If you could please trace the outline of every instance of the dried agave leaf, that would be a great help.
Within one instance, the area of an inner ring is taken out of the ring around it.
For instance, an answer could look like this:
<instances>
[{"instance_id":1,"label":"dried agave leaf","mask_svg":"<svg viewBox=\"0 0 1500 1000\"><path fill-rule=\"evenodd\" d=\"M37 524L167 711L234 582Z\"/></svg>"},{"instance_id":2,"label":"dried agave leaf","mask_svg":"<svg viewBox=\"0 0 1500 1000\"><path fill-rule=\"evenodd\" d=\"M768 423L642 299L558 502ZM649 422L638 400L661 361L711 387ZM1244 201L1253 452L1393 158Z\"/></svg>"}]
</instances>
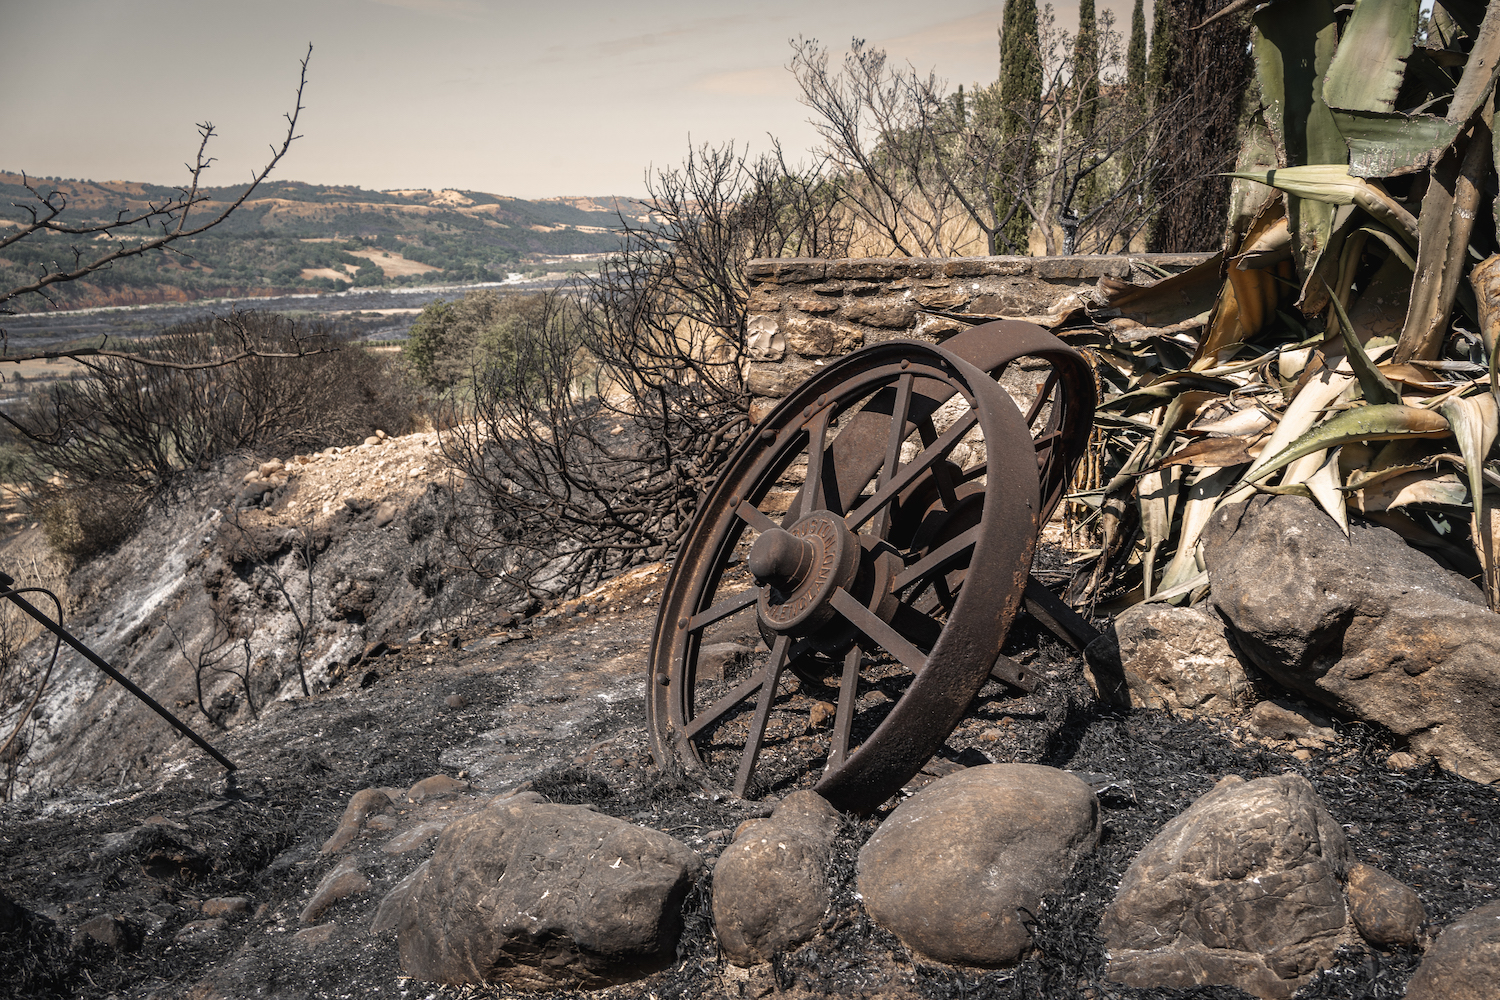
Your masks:
<instances>
[{"instance_id":1,"label":"dried agave leaf","mask_svg":"<svg viewBox=\"0 0 1500 1000\"><path fill-rule=\"evenodd\" d=\"M1248 463L1253 460L1252 447L1257 438L1249 436L1239 437L1226 437L1202 438L1190 443L1161 462L1160 467L1164 468L1176 465L1181 465L1200 469L1234 467Z\"/></svg>"},{"instance_id":2,"label":"dried agave leaf","mask_svg":"<svg viewBox=\"0 0 1500 1000\"><path fill-rule=\"evenodd\" d=\"M1341 449L1334 448L1320 467L1304 480L1314 499L1339 525L1344 534L1348 536L1348 516L1346 496L1340 489L1341 480L1339 475L1340 455Z\"/></svg>"},{"instance_id":3,"label":"dried agave leaf","mask_svg":"<svg viewBox=\"0 0 1500 1000\"><path fill-rule=\"evenodd\" d=\"M1485 181L1492 166L1493 147L1488 122L1493 108L1487 108L1481 120L1477 120L1459 158L1457 145L1436 164L1422 202L1417 264L1405 323L1395 361L1436 359L1447 334L1448 322L1467 262L1470 237Z\"/></svg>"},{"instance_id":4,"label":"dried agave leaf","mask_svg":"<svg viewBox=\"0 0 1500 1000\"><path fill-rule=\"evenodd\" d=\"M1500 370L1495 363L1495 354L1500 336L1500 254L1496 254L1475 265L1468 277L1477 299L1480 330L1490 368L1490 382L1492 387L1496 385ZM1500 211L1500 199L1497 199L1497 211Z\"/></svg>"},{"instance_id":5,"label":"dried agave leaf","mask_svg":"<svg viewBox=\"0 0 1500 1000\"><path fill-rule=\"evenodd\" d=\"M1475 499L1476 514L1482 506L1484 479L1484 461L1494 443L1500 424L1500 410L1492 393L1485 392L1472 396L1451 399L1440 407L1440 411L1452 428L1464 460L1470 490Z\"/></svg>"},{"instance_id":6,"label":"dried agave leaf","mask_svg":"<svg viewBox=\"0 0 1500 1000\"><path fill-rule=\"evenodd\" d=\"M1486 596L1489 607L1493 610L1500 606L1500 508L1489 504L1471 518L1471 532L1484 574Z\"/></svg>"},{"instance_id":7,"label":"dried agave leaf","mask_svg":"<svg viewBox=\"0 0 1500 1000\"><path fill-rule=\"evenodd\" d=\"M1177 550L1164 572L1160 587L1163 592L1175 588L1197 575L1201 570L1201 537L1220 501L1238 480L1237 470L1229 467L1198 472L1188 480L1178 532Z\"/></svg>"},{"instance_id":8,"label":"dried agave leaf","mask_svg":"<svg viewBox=\"0 0 1500 1000\"><path fill-rule=\"evenodd\" d=\"M1259 434L1273 423L1273 417L1261 407L1253 404L1236 410L1231 414L1208 422L1190 424L1188 430L1194 433L1232 437L1246 437Z\"/></svg>"},{"instance_id":9,"label":"dried agave leaf","mask_svg":"<svg viewBox=\"0 0 1500 1000\"><path fill-rule=\"evenodd\" d=\"M1500 7L1490 2L1484 17L1449 106L1447 117L1450 121L1467 122L1490 97L1500 73Z\"/></svg>"},{"instance_id":10,"label":"dried agave leaf","mask_svg":"<svg viewBox=\"0 0 1500 1000\"><path fill-rule=\"evenodd\" d=\"M1149 597L1154 587L1154 570L1156 557L1161 547L1170 537L1172 523L1178 499L1181 469L1174 467L1148 473L1138 481L1137 489L1145 547L1142 560L1145 597Z\"/></svg>"},{"instance_id":11,"label":"dried agave leaf","mask_svg":"<svg viewBox=\"0 0 1500 1000\"><path fill-rule=\"evenodd\" d=\"M1470 495L1468 488L1456 474L1431 471L1420 471L1405 474L1362 489L1352 495L1353 502L1361 512L1371 512L1393 510L1412 505L1433 506L1456 509L1469 507Z\"/></svg>"},{"instance_id":12,"label":"dried agave leaf","mask_svg":"<svg viewBox=\"0 0 1500 1000\"><path fill-rule=\"evenodd\" d=\"M1288 485L1300 483L1306 484L1308 479L1325 465L1328 455L1328 449L1323 449L1306 454L1288 464L1281 478L1281 485Z\"/></svg>"},{"instance_id":13,"label":"dried agave leaf","mask_svg":"<svg viewBox=\"0 0 1500 1000\"><path fill-rule=\"evenodd\" d=\"M1361 406L1338 413L1319 425L1309 430L1279 453L1257 464L1247 476L1247 480L1259 481L1303 456L1322 449L1357 441L1432 438L1447 437L1451 432L1448 422L1442 415L1426 409L1398 404Z\"/></svg>"},{"instance_id":14,"label":"dried agave leaf","mask_svg":"<svg viewBox=\"0 0 1500 1000\"><path fill-rule=\"evenodd\" d=\"M1133 320L1147 327L1165 327L1184 321L1212 308L1222 283L1223 254L1218 254L1186 271L1145 286L1120 282L1106 285L1101 281L1108 308L1118 310L1119 315Z\"/></svg>"}]
</instances>

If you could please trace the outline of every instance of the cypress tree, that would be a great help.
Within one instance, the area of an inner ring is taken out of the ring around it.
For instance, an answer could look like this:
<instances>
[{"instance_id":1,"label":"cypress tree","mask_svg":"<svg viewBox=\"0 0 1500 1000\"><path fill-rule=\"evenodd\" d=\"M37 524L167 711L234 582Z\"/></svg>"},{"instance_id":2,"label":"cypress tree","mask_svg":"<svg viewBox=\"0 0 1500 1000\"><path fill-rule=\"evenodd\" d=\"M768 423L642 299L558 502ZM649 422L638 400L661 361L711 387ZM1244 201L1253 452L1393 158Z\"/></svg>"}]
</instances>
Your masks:
<instances>
[{"instance_id":1,"label":"cypress tree","mask_svg":"<svg viewBox=\"0 0 1500 1000\"><path fill-rule=\"evenodd\" d=\"M1139 100L1144 98L1147 75L1147 39L1144 12L1144 0L1135 0L1131 22L1131 31L1127 48L1126 65L1126 78L1128 91Z\"/></svg>"},{"instance_id":2,"label":"cypress tree","mask_svg":"<svg viewBox=\"0 0 1500 1000\"><path fill-rule=\"evenodd\" d=\"M1079 110L1074 120L1078 133L1086 136L1092 134L1096 118L1099 98L1098 73L1098 41L1094 0L1079 0L1079 26L1075 40L1073 60L1074 81L1082 81L1083 90L1080 96Z\"/></svg>"},{"instance_id":3,"label":"cypress tree","mask_svg":"<svg viewBox=\"0 0 1500 1000\"><path fill-rule=\"evenodd\" d=\"M1041 101L1043 76L1039 47L1036 0L1007 0L1001 34L1000 98L1005 108L1007 134L1015 134L1026 125L1024 117L1016 113L1017 108L1035 108Z\"/></svg>"},{"instance_id":4,"label":"cypress tree","mask_svg":"<svg viewBox=\"0 0 1500 1000\"><path fill-rule=\"evenodd\" d=\"M1157 212L1147 242L1151 250L1182 252L1219 249L1228 206L1229 180L1221 172L1233 169L1239 145L1238 126L1241 103L1251 76L1248 21L1239 17L1225 18L1198 30L1192 29L1223 6L1222 0L1158 0L1149 64L1150 87L1156 112L1162 115L1157 128L1170 132L1162 151L1161 168L1153 182Z\"/></svg>"},{"instance_id":5,"label":"cypress tree","mask_svg":"<svg viewBox=\"0 0 1500 1000\"><path fill-rule=\"evenodd\" d=\"M1002 140L1011 151L1009 168L1003 170L995 198L998 217L1003 217L1017 201L1009 186L1028 184L1035 152L1018 146L1029 130L1030 120L1039 113L1042 93L1043 73L1039 48L1036 0L1007 0L1000 35L1000 69L999 90ZM1021 207L1003 231L1002 239L1021 254L1027 252L1030 217Z\"/></svg>"}]
</instances>

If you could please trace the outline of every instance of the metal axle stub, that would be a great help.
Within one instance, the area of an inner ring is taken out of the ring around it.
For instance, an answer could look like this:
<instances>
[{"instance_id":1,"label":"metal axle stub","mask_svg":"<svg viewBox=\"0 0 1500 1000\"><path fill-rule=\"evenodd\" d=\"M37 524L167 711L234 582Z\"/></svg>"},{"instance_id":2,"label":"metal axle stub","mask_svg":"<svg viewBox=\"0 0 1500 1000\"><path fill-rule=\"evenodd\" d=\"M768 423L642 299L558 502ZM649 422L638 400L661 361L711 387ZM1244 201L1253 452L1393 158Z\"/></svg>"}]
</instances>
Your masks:
<instances>
[{"instance_id":1,"label":"metal axle stub","mask_svg":"<svg viewBox=\"0 0 1500 1000\"><path fill-rule=\"evenodd\" d=\"M815 511L794 523L790 529L772 528L762 533L753 545L746 561L750 572L762 585L758 607L761 624L771 632L798 636L808 634L827 624L836 614L828 600L837 588L851 588L859 568L861 546L842 520L826 511Z\"/></svg>"}]
</instances>

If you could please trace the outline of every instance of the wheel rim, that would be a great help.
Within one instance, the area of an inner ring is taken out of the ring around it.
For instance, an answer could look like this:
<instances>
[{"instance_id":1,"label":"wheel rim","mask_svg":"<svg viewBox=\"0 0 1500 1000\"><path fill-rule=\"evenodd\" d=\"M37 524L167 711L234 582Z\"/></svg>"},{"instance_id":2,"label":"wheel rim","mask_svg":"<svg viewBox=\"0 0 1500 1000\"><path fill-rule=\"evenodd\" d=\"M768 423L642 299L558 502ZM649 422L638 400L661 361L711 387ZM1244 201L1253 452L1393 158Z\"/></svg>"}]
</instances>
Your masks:
<instances>
[{"instance_id":1,"label":"wheel rim","mask_svg":"<svg viewBox=\"0 0 1500 1000\"><path fill-rule=\"evenodd\" d=\"M744 797L788 782L786 758L823 763L816 791L846 810L871 811L904 784L946 740L986 680L1019 604L1044 510L1038 485L1038 464L1046 481L1047 455L1033 444L1027 420L984 368L1004 367L1008 350L973 332L958 347L985 367L976 367L955 351L917 342L885 342L832 363L782 401L737 452L699 509L663 595L651 656L647 722L657 763L679 766L706 786ZM770 648L742 675L699 677L699 651L709 641L758 633ZM888 541L916 500L921 492L924 515L899 545ZM953 475L947 460L982 443L984 459ZM1044 423L1068 423L1068 408L1053 403ZM1043 346L1077 357L1049 335ZM815 725L818 712L833 717L824 730ZM809 724L799 736L796 720L806 714Z\"/></svg>"}]
</instances>

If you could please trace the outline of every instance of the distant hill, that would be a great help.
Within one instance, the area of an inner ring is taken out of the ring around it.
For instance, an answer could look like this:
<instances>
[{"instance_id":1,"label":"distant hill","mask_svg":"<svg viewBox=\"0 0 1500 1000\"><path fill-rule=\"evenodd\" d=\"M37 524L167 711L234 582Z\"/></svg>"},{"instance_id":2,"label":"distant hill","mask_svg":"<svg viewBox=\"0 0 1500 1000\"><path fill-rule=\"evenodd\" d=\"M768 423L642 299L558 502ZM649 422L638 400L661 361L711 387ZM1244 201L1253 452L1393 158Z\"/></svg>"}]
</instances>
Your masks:
<instances>
[{"instance_id":1,"label":"distant hill","mask_svg":"<svg viewBox=\"0 0 1500 1000\"><path fill-rule=\"evenodd\" d=\"M639 202L611 197L567 197L530 201L475 191L411 189L384 191L276 180L265 184L222 225L197 238L174 243L175 253L165 250L121 261L83 281L55 286L55 296L64 307L120 305L375 286L498 280L513 272L529 274L586 268L590 259L617 249L620 212L635 222L647 218ZM78 225L144 209L177 193L175 188L138 182L32 178L33 185L44 194L56 190L67 196L66 220ZM72 262L75 243L85 255L104 247L103 241L81 244L78 238L42 233L0 250L0 282L9 289L29 282L41 267ZM27 219L24 205L35 202L17 173L0 171L0 232ZM205 189L210 200L194 209L194 217L210 217L245 190L243 186ZM45 304L36 298L21 309L42 309Z\"/></svg>"}]
</instances>

